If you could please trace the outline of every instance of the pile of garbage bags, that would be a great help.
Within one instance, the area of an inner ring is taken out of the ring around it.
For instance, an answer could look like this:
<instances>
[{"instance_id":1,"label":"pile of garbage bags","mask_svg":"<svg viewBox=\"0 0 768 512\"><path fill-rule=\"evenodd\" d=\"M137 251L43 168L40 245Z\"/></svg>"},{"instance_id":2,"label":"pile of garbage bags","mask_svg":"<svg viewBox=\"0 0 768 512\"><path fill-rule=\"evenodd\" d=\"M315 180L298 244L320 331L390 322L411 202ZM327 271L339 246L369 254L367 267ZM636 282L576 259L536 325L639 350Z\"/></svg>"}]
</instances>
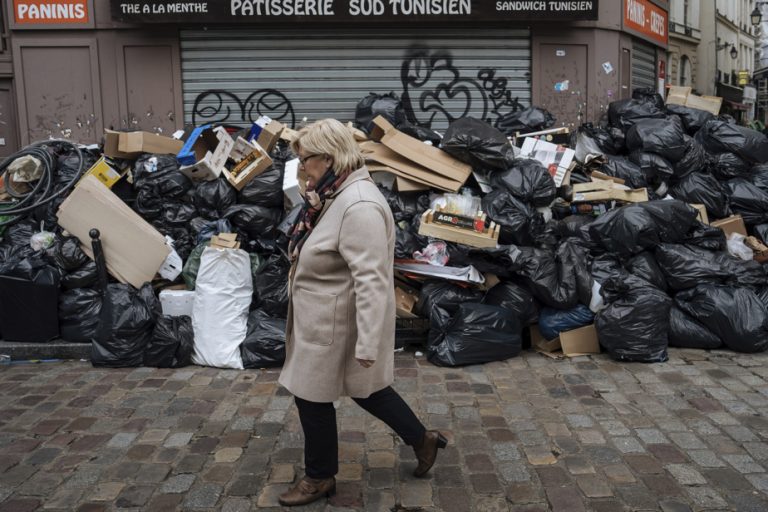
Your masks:
<instances>
[{"instance_id":1,"label":"pile of garbage bags","mask_svg":"<svg viewBox=\"0 0 768 512\"><path fill-rule=\"evenodd\" d=\"M478 199L487 220L501 227L497 247L481 248L433 239L418 233L422 214L442 195L437 189L397 193L386 180L377 180L396 221L396 259L412 260L432 254L431 262L454 267L470 266L494 280L493 284L479 285L442 279L408 280L420 297L413 311L429 322L425 343L428 361L441 366L476 364L512 358L530 344L530 328L536 323L545 339L593 323L602 349L619 361L664 362L669 346L756 352L768 349L768 275L761 263L732 256L723 231L700 221L693 204L702 204L711 220L741 214L749 231L764 242L768 231L768 141L764 135L702 111L665 103L654 91L637 90L631 99L612 102L602 122L582 125L570 138L578 164L570 173L572 183L588 182L592 171L623 180L629 188L646 188L650 201L625 204L614 202L587 211L567 202L567 186L558 187L548 168L537 159L523 157L507 136L552 127L556 121L550 113L535 107L506 116L493 125L470 117L457 119L442 135L415 123L394 94L366 96L355 110L355 127L369 134L375 117L381 114L400 131L432 145L473 168L462 193ZM144 154L126 163L131 172L114 186L112 191L170 241L183 263L183 271L173 282L158 278L138 289L101 274L97 263L81 249L91 241L68 237L56 223L55 212L68 190L9 222L0 216L0 278L21 279L56 290L55 334L68 341L93 343L93 365L178 367L194 363L233 368L256 368L283 365L288 294L287 227L295 217L283 195L285 164L292 156L283 140L270 152L273 164L238 191L223 177L195 183L180 171L176 155ZM101 156L95 150L47 146L53 181L63 188L75 181ZM191 315L163 315L157 292L170 286L196 292ZM208 248L211 238L222 233L236 233L241 249L228 256Z\"/></svg>"}]
</instances>

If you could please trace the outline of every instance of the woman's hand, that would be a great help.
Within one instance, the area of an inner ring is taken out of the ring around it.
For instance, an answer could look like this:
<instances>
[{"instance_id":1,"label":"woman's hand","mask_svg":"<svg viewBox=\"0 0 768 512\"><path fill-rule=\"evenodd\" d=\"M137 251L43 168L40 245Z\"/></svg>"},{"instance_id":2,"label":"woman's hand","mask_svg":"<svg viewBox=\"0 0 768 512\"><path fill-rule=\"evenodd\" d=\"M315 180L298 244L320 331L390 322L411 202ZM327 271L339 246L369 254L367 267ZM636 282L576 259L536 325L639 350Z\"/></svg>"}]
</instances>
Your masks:
<instances>
[{"instance_id":1,"label":"woman's hand","mask_svg":"<svg viewBox=\"0 0 768 512\"><path fill-rule=\"evenodd\" d=\"M357 358L356 358L359 364L365 368L368 368L372 366L375 362L375 360L368 360Z\"/></svg>"}]
</instances>

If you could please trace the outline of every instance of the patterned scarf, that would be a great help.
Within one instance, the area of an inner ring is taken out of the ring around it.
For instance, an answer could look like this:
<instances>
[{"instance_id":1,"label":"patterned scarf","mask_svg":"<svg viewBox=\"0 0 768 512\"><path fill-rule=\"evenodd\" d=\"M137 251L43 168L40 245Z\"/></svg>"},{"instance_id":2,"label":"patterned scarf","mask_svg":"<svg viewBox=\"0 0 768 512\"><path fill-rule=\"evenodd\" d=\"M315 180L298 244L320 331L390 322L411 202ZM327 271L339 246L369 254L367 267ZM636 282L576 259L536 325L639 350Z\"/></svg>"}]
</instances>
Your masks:
<instances>
[{"instance_id":1,"label":"patterned scarf","mask_svg":"<svg viewBox=\"0 0 768 512\"><path fill-rule=\"evenodd\" d=\"M329 169L316 184L314 188L307 188L305 203L296 221L292 227L288 250L291 261L295 261L306 239L312 231L319 215L323 209L327 198L333 194L346 179L349 175L351 171L345 171L336 176L333 169Z\"/></svg>"}]
</instances>

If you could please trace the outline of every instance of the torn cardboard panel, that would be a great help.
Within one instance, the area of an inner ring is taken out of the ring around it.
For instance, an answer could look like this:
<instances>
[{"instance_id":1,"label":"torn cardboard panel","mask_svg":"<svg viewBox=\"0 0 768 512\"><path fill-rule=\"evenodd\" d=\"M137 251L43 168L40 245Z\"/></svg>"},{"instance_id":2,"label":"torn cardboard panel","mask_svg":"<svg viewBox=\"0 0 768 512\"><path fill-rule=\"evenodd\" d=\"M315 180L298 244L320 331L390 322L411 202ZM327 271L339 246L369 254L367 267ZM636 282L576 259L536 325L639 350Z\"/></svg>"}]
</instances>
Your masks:
<instances>
[{"instance_id":1,"label":"torn cardboard panel","mask_svg":"<svg viewBox=\"0 0 768 512\"><path fill-rule=\"evenodd\" d=\"M387 166L392 173L412 181L431 187L446 191L457 192L464 183L456 180L439 175L399 154L387 147L381 144L373 142L365 142L359 145L367 162L373 162Z\"/></svg>"},{"instance_id":2,"label":"torn cardboard panel","mask_svg":"<svg viewBox=\"0 0 768 512\"><path fill-rule=\"evenodd\" d=\"M722 229L725 235L726 239L728 239L732 233L738 233L747 237L747 231L741 215L734 215L727 218L713 221L709 224Z\"/></svg>"},{"instance_id":3,"label":"torn cardboard panel","mask_svg":"<svg viewBox=\"0 0 768 512\"><path fill-rule=\"evenodd\" d=\"M396 317L401 318L419 318L412 310L418 301L418 295L401 287L396 286L395 289Z\"/></svg>"},{"instance_id":4,"label":"torn cardboard panel","mask_svg":"<svg viewBox=\"0 0 768 512\"><path fill-rule=\"evenodd\" d=\"M121 132L105 129L103 153L106 156L111 158L130 159L134 160L143 153L168 154L177 154L182 148L184 144L182 141L148 132Z\"/></svg>"},{"instance_id":5,"label":"torn cardboard panel","mask_svg":"<svg viewBox=\"0 0 768 512\"><path fill-rule=\"evenodd\" d=\"M706 111L718 116L724 99L716 96L700 96L692 93L691 87L683 86L670 86L666 101L667 104L675 104Z\"/></svg>"},{"instance_id":6,"label":"torn cardboard panel","mask_svg":"<svg viewBox=\"0 0 768 512\"><path fill-rule=\"evenodd\" d=\"M60 206L57 214L59 225L80 240L84 252L93 258L89 231L94 228L100 230L100 237L108 270L118 280L140 288L144 283L152 280L172 250L166 243L165 237L143 219L94 176L86 176Z\"/></svg>"}]
</instances>

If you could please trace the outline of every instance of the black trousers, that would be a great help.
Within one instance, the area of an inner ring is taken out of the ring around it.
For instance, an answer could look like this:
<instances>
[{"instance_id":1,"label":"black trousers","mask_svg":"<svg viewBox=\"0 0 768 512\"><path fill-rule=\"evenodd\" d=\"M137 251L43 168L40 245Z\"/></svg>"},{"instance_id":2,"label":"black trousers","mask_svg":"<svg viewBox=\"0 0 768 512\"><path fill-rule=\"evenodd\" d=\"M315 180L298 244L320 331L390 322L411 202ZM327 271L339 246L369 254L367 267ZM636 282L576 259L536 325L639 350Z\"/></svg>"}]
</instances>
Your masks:
<instances>
[{"instance_id":1,"label":"black trousers","mask_svg":"<svg viewBox=\"0 0 768 512\"><path fill-rule=\"evenodd\" d=\"M329 478L338 474L338 441L336 415L333 403L317 403L294 397L305 438L305 468L307 477L319 479ZM398 393L389 386L364 399L352 398L356 403L371 414L384 422L398 434L407 445L414 445L420 443L426 431L425 427Z\"/></svg>"}]
</instances>

